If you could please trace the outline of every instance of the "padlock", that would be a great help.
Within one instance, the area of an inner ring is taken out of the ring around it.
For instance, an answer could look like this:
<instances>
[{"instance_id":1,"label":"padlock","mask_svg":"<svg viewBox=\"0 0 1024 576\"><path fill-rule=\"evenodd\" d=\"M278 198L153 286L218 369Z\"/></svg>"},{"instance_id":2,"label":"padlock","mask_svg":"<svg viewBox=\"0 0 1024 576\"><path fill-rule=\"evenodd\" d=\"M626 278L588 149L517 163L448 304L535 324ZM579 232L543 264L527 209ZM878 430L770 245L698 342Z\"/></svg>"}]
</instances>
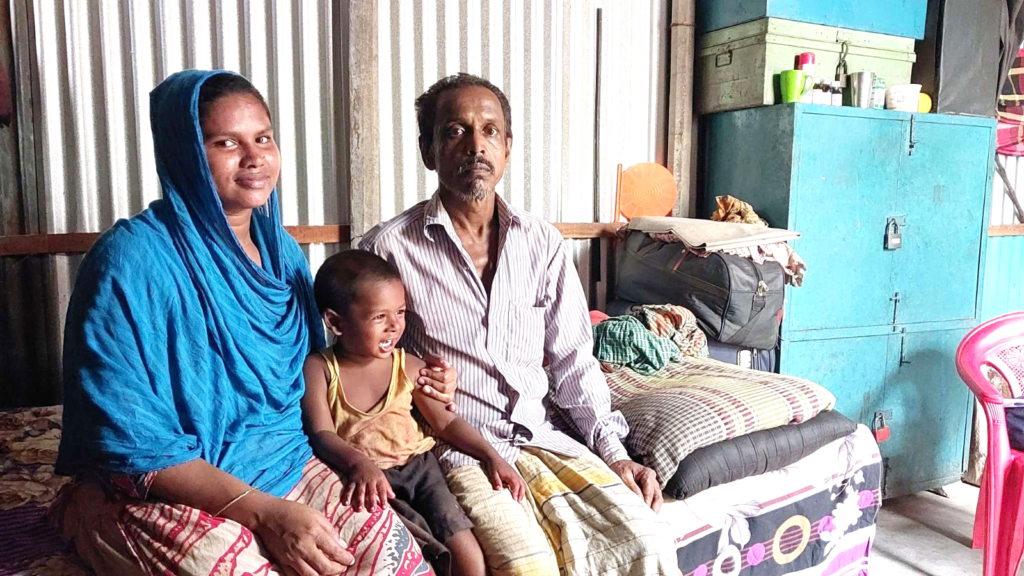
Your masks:
<instances>
[{"instance_id":1,"label":"padlock","mask_svg":"<svg viewBox=\"0 0 1024 576\"><path fill-rule=\"evenodd\" d=\"M875 417L873 427L873 433L877 444L888 440L890 437L890 427L886 424L884 415L881 411L877 411Z\"/></svg>"},{"instance_id":2,"label":"padlock","mask_svg":"<svg viewBox=\"0 0 1024 576\"><path fill-rule=\"evenodd\" d=\"M896 250L902 248L902 238L899 224L893 217L888 220L886 231L884 248L887 250Z\"/></svg>"}]
</instances>

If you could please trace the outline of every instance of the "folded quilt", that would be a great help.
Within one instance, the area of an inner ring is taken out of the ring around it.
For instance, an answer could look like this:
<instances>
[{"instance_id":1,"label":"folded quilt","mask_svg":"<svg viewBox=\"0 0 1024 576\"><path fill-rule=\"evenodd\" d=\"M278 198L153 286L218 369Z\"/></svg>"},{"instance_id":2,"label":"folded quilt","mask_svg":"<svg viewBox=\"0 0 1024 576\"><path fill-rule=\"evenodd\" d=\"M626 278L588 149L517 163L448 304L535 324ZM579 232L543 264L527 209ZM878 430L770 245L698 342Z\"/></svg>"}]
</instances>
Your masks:
<instances>
[{"instance_id":1,"label":"folded quilt","mask_svg":"<svg viewBox=\"0 0 1024 576\"><path fill-rule=\"evenodd\" d=\"M655 470L663 487L676 472L680 462L697 449L753 432L804 421L835 406L835 397L824 388L804 379L744 369L712 360L684 357L649 376L627 367L605 375L610 390L613 408L622 412L631 428L626 445L636 459Z\"/></svg>"}]
</instances>

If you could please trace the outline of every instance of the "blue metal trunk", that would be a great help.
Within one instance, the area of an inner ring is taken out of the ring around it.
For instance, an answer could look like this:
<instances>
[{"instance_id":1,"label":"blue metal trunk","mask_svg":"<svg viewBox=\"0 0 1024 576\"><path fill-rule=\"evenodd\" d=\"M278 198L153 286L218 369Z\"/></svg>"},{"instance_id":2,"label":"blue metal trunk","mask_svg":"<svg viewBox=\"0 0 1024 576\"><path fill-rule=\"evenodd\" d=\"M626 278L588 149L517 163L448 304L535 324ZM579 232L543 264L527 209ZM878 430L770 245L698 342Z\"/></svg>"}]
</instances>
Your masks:
<instances>
[{"instance_id":1,"label":"blue metal trunk","mask_svg":"<svg viewBox=\"0 0 1024 576\"><path fill-rule=\"evenodd\" d=\"M697 0L697 27L700 34L763 18L770 17L918 39L924 38L928 0Z\"/></svg>"}]
</instances>

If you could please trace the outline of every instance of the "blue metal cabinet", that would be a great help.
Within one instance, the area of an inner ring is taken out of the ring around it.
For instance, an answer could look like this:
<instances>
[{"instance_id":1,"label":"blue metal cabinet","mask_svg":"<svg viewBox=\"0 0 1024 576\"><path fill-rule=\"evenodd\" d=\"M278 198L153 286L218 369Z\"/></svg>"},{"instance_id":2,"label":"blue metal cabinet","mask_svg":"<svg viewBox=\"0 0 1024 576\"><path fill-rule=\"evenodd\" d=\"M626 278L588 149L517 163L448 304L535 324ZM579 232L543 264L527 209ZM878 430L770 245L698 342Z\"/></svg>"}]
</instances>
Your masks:
<instances>
[{"instance_id":1,"label":"blue metal cabinet","mask_svg":"<svg viewBox=\"0 0 1024 576\"><path fill-rule=\"evenodd\" d=\"M749 202L771 225L800 231L803 236L792 244L809 266L803 287L788 290L782 331L780 371L818 381L837 395L837 410L872 427L884 415L892 438L880 445L887 464L885 496L895 496L948 483L963 471L971 404L968 392L957 376L953 359L958 342L978 320L995 128L993 119L927 115L796 104L729 112L708 116L703 137L702 198L706 216L714 208L714 197L729 194ZM898 225L902 248L888 251L884 244L886 229Z\"/></svg>"}]
</instances>

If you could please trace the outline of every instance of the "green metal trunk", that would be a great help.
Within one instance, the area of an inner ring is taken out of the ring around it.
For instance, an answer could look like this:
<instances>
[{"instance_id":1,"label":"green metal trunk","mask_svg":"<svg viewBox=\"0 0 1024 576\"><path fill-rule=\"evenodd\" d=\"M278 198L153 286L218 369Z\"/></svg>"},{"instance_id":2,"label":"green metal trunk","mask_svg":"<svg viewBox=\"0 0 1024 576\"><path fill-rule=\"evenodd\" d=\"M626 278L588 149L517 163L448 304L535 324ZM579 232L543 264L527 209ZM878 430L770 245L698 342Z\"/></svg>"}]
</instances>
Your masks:
<instances>
[{"instance_id":1,"label":"green metal trunk","mask_svg":"<svg viewBox=\"0 0 1024 576\"><path fill-rule=\"evenodd\" d=\"M797 54L814 51L817 61L815 77L834 79L843 44L847 46L847 72L872 71L886 78L888 85L910 83L913 64L916 60L913 39L772 18L767 18L704 34L699 40L696 87L696 110L698 115L781 103L778 76L781 71L794 69Z\"/></svg>"}]
</instances>

